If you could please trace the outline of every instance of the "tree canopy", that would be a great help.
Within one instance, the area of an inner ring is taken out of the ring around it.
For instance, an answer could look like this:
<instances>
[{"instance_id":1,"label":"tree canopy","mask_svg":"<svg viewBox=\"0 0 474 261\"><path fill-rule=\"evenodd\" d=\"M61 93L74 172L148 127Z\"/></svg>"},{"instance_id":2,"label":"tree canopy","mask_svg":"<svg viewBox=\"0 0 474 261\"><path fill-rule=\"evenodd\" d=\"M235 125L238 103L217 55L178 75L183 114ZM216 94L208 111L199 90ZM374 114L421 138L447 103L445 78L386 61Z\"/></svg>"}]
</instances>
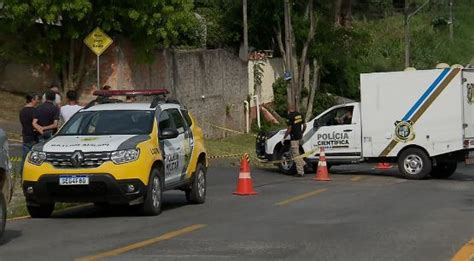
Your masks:
<instances>
[{"instance_id":1,"label":"tree canopy","mask_svg":"<svg viewBox=\"0 0 474 261\"><path fill-rule=\"evenodd\" d=\"M0 13L0 58L18 61L39 62L51 64L62 77L65 84L72 88L80 77L81 63L84 53L82 41L95 27L99 27L112 36L121 35L132 41L139 55L144 61L152 59L151 53L159 48L186 46L201 46L202 28L195 13L192 0L154 0L132 1L105 0L101 1L85 0L4 0ZM76 53L80 53L79 59L75 59Z\"/></svg>"}]
</instances>

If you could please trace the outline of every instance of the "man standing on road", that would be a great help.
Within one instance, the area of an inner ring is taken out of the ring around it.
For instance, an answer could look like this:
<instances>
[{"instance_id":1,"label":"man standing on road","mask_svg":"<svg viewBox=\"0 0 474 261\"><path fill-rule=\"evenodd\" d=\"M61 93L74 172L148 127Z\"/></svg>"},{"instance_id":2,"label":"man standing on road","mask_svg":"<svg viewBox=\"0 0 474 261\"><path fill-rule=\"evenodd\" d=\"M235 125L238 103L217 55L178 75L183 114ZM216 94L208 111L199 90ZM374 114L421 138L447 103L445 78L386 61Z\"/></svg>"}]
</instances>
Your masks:
<instances>
[{"instance_id":1,"label":"man standing on road","mask_svg":"<svg viewBox=\"0 0 474 261\"><path fill-rule=\"evenodd\" d=\"M78 96L77 92L74 90L69 90L66 95L68 102L68 104L61 107L60 112L60 116L62 123L66 123L74 114L82 108L83 107L77 104Z\"/></svg>"},{"instance_id":2,"label":"man standing on road","mask_svg":"<svg viewBox=\"0 0 474 261\"><path fill-rule=\"evenodd\" d=\"M23 163L26 157L26 156L33 146L35 144L38 142L38 136L33 126L33 120L36 114L36 106L39 104L40 100L39 96L34 94L29 94L25 96L26 100L26 104L22 109L19 114L19 119L22 126L22 138L23 142L22 149ZM23 165L21 163L21 171Z\"/></svg>"},{"instance_id":3,"label":"man standing on road","mask_svg":"<svg viewBox=\"0 0 474 261\"><path fill-rule=\"evenodd\" d=\"M293 158L296 165L297 173L298 176L304 176L304 171L305 161L301 158L295 158L300 155L299 150L300 144L303 134L306 129L306 124L303 119L303 116L296 110L294 106L290 106L288 111L289 111L288 119L287 124L288 126L285 134L283 138L282 142L283 144L287 136L290 135L291 151L292 158Z\"/></svg>"},{"instance_id":4,"label":"man standing on road","mask_svg":"<svg viewBox=\"0 0 474 261\"><path fill-rule=\"evenodd\" d=\"M54 103L56 93L52 90L48 90L45 95L46 100L42 105L38 106L36 114L33 120L33 127L40 133L39 142L45 141L50 138L51 138L53 134L57 131L59 118L59 110Z\"/></svg>"}]
</instances>

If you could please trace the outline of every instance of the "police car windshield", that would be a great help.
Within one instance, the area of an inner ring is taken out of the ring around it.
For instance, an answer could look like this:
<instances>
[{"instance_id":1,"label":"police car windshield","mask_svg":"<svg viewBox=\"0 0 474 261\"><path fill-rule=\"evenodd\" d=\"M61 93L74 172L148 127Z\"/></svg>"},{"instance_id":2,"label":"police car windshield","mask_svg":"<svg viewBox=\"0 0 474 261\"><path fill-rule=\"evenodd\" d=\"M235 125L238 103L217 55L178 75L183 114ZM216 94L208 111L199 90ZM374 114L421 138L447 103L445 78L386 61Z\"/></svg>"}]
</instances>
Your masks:
<instances>
[{"instance_id":1,"label":"police car windshield","mask_svg":"<svg viewBox=\"0 0 474 261\"><path fill-rule=\"evenodd\" d=\"M153 111L115 110L111 111L89 111L76 113L65 125L57 135L132 135L147 134L151 133L153 124L154 115Z\"/></svg>"}]
</instances>

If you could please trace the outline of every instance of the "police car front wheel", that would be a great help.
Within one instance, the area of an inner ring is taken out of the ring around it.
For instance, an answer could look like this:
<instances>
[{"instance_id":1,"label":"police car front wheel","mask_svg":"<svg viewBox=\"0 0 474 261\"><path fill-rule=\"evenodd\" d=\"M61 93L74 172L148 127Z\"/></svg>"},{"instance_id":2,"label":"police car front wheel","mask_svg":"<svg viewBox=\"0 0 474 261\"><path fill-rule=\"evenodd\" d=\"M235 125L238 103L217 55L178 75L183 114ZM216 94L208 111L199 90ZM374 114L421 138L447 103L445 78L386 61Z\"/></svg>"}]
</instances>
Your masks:
<instances>
[{"instance_id":1,"label":"police car front wheel","mask_svg":"<svg viewBox=\"0 0 474 261\"><path fill-rule=\"evenodd\" d=\"M207 184L206 175L206 168L200 163L196 166L196 170L193 176L193 180L189 189L185 190L185 193L187 201L192 204L201 204L205 202Z\"/></svg>"},{"instance_id":2,"label":"police car front wheel","mask_svg":"<svg viewBox=\"0 0 474 261\"><path fill-rule=\"evenodd\" d=\"M151 172L143 205L141 206L143 214L148 216L159 215L161 212L162 201L163 187L162 179L158 170L159 169L153 169Z\"/></svg>"}]
</instances>

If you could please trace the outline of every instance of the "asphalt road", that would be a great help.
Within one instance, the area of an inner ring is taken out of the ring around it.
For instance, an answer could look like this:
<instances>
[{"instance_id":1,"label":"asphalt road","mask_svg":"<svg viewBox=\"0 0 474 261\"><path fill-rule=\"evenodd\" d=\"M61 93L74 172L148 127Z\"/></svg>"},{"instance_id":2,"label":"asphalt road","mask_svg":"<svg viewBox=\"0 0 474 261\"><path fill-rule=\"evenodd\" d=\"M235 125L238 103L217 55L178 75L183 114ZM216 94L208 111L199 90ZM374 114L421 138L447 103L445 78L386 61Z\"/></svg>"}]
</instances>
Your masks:
<instances>
[{"instance_id":1,"label":"asphalt road","mask_svg":"<svg viewBox=\"0 0 474 261\"><path fill-rule=\"evenodd\" d=\"M26 219L9 221L0 251L0 260L67 260L81 258L95 259L104 257L114 260L450 260L462 246L474 237L474 168L461 167L450 180L432 180L414 181L395 178L396 170L383 171L375 170L369 165L334 167L331 182L315 182L312 173L303 178L282 175L272 170L251 169L254 185L258 195L247 197L233 196L239 167L225 166L211 166L208 173L208 189L207 202L202 205L187 205L183 192L173 191L165 193L164 211L159 217L136 216L131 208L99 208L89 205L58 213L48 219Z\"/></svg>"}]
</instances>

